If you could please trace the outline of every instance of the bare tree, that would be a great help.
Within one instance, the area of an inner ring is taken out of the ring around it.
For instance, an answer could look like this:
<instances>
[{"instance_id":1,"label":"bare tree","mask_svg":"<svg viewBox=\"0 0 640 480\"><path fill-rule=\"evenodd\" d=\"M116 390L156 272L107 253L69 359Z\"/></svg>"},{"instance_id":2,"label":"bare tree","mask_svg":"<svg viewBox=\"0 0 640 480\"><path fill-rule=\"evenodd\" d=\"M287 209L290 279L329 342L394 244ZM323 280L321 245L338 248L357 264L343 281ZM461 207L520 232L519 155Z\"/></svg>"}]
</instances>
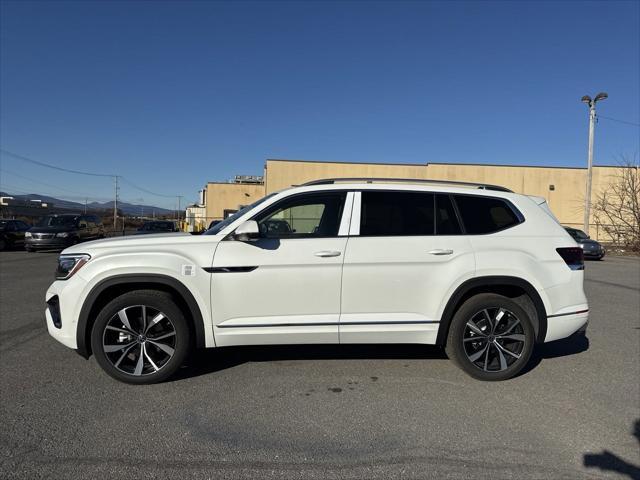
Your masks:
<instances>
[{"instance_id":1,"label":"bare tree","mask_svg":"<svg viewBox=\"0 0 640 480\"><path fill-rule=\"evenodd\" d=\"M621 154L616 172L612 177L610 184L603 191L599 193L593 206L595 222L616 244L627 247L640 253L640 168L637 155L633 158Z\"/></svg>"}]
</instances>

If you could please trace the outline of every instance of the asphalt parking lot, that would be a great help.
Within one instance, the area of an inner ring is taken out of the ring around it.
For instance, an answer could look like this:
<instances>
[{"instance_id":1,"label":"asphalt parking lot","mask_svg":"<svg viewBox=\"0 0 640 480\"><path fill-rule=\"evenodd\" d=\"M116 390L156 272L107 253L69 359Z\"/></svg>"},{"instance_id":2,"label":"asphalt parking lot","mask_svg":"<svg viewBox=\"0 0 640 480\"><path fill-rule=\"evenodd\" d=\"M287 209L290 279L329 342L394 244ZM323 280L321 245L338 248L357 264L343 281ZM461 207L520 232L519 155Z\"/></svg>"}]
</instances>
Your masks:
<instances>
[{"instance_id":1,"label":"asphalt parking lot","mask_svg":"<svg viewBox=\"0 0 640 480\"><path fill-rule=\"evenodd\" d=\"M592 311L586 339L571 339L542 346L527 373L507 382L485 383L472 380L450 363L439 348L416 346L259 347L212 350L196 354L175 381L144 388L117 383L100 370L94 359L85 360L49 337L43 320L44 292L52 280L56 253L0 252L0 419L0 477L7 478L304 478L322 479L373 478L640 478L640 259L608 256L603 262L587 262L585 287Z\"/></svg>"}]
</instances>

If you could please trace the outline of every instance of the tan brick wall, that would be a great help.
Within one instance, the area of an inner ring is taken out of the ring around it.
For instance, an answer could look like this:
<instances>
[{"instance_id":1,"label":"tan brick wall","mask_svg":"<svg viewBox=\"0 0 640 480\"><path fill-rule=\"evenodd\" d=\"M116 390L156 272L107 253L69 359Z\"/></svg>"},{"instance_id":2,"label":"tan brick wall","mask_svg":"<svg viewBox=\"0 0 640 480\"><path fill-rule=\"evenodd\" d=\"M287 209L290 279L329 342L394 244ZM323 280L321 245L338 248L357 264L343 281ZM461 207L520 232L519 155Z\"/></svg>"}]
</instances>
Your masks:
<instances>
[{"instance_id":1,"label":"tan brick wall","mask_svg":"<svg viewBox=\"0 0 640 480\"><path fill-rule=\"evenodd\" d=\"M207 221L218 220L223 218L225 208L237 210L242 206L250 204L261 198L265 195L265 190L264 185L248 184L222 183L208 182L206 189L206 213Z\"/></svg>"},{"instance_id":2,"label":"tan brick wall","mask_svg":"<svg viewBox=\"0 0 640 480\"><path fill-rule=\"evenodd\" d=\"M463 181L488 183L504 186L516 192L544 197L559 220L564 224L581 228L583 221L586 169L580 168L451 164L388 164L278 160L268 159L265 164L264 173L265 185L218 183L209 183L207 187L207 216L209 220L222 218L224 209L234 209L253 202L266 194L317 179L337 177L361 177L406 178ZM608 186L618 167L593 167L593 201L597 194ZM591 236L606 240L593 224L592 219ZM554 185L554 190L550 190L550 185Z\"/></svg>"}]
</instances>

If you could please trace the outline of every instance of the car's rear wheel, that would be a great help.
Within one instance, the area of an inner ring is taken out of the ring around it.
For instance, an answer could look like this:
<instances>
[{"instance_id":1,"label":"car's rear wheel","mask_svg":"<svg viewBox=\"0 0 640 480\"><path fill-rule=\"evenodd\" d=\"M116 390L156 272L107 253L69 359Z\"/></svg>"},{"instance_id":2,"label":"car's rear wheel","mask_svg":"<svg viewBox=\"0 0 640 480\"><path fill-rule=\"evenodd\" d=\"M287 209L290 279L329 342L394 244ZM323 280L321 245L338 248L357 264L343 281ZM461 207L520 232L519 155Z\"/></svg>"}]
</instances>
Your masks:
<instances>
[{"instance_id":1,"label":"car's rear wheel","mask_svg":"<svg viewBox=\"0 0 640 480\"><path fill-rule=\"evenodd\" d=\"M190 343L190 331L184 316L169 293L151 290L138 290L121 295L106 305L98 315L92 330L91 340L92 350L100 366L111 376L121 381L136 384L150 384L167 380L181 366L188 352Z\"/></svg>"},{"instance_id":2,"label":"car's rear wheel","mask_svg":"<svg viewBox=\"0 0 640 480\"><path fill-rule=\"evenodd\" d=\"M529 314L517 303L510 298L495 294L479 294L466 301L455 314L452 321L446 348L448 356L469 375L480 380L492 381L509 379L518 374L527 364L533 351L535 334Z\"/></svg>"}]
</instances>

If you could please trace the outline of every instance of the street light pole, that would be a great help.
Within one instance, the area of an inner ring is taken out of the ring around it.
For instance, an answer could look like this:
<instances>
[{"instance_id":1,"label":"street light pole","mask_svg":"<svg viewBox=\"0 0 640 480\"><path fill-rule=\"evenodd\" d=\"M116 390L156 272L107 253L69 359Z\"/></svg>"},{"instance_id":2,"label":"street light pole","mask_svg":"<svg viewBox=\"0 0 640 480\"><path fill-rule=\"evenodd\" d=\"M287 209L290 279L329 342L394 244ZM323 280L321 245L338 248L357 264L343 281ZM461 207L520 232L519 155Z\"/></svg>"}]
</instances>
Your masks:
<instances>
[{"instance_id":1,"label":"street light pole","mask_svg":"<svg viewBox=\"0 0 640 480\"><path fill-rule=\"evenodd\" d=\"M593 153L595 131L596 113L595 104L599 101L608 98L608 94L601 92L593 99L588 96L583 96L581 101L589 106L589 128L588 151L588 161L584 211L583 228L584 232L589 235L590 216L591 204L592 177Z\"/></svg>"}]
</instances>

